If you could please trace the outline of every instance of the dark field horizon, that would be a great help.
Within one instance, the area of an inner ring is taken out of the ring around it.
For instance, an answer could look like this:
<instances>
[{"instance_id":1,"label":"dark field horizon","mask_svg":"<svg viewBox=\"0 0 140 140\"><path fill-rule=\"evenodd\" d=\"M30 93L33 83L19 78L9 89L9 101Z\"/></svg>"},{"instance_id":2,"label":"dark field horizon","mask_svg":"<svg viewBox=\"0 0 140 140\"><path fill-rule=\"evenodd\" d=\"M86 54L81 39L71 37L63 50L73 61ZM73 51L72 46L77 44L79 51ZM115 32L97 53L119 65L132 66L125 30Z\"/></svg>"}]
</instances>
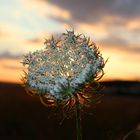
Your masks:
<instances>
[{"instance_id":1,"label":"dark field horizon","mask_svg":"<svg viewBox=\"0 0 140 140\"><path fill-rule=\"evenodd\" d=\"M0 140L61 140L76 140L75 115L68 119L64 119L63 123L60 126L60 123L63 118L60 117L60 115L56 116L53 115L50 108L47 108L42 105L38 97L32 97L26 94L25 89L18 84L0 83ZM101 103L97 105L88 109L88 114L83 112L82 117L82 128L83 140L121 140L122 137L129 132L135 129L140 129L140 83L136 81L135 82L121 81L117 81L113 82L104 82L100 83L105 87L99 92L104 94L101 100ZM134 132L127 140L140 140L140 133ZM89 115L92 111L93 115Z\"/></svg>"}]
</instances>

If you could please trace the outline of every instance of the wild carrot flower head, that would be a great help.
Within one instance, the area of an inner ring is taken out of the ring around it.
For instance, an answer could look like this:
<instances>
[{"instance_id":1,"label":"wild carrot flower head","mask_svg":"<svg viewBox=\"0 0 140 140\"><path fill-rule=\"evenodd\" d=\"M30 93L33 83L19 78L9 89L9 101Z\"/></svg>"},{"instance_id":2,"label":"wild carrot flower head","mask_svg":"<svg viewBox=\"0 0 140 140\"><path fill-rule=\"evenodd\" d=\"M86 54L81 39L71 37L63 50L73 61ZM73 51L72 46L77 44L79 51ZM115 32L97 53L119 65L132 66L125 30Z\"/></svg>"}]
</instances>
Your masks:
<instances>
[{"instance_id":1,"label":"wild carrot flower head","mask_svg":"<svg viewBox=\"0 0 140 140\"><path fill-rule=\"evenodd\" d=\"M23 60L23 64L27 69L23 78L25 86L31 93L45 98L53 104L53 105L57 103L62 103L69 100L73 98L74 94L77 94L81 92L81 90L85 89L91 82L96 81L98 77L103 75L103 68L105 64L104 60L98 49L94 43L90 41L90 38L88 38L83 35L75 35L73 30L66 33L61 34L58 39L53 37L50 39L46 39L45 43L45 48L41 50L38 50L34 52L30 52L24 56Z\"/></svg>"}]
</instances>

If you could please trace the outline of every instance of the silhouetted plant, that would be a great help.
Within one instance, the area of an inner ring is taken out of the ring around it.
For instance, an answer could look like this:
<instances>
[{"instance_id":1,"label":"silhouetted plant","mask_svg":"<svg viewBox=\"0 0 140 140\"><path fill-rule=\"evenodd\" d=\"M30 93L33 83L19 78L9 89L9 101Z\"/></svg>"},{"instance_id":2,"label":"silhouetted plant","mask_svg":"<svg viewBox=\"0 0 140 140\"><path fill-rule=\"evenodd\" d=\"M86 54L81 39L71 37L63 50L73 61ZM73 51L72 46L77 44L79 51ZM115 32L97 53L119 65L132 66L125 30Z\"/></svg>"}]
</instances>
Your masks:
<instances>
[{"instance_id":1,"label":"silhouetted plant","mask_svg":"<svg viewBox=\"0 0 140 140\"><path fill-rule=\"evenodd\" d=\"M81 34L77 35L74 34L74 31L67 31L67 33L64 33L57 38L52 37L51 39L46 39L45 43L44 43L46 47L44 49L35 51L36 52L30 52L24 56L23 60L23 64L28 70L23 72L25 73L23 79L24 85L27 93L33 96L39 96L41 103L47 107L61 108L64 116L69 117L71 113L76 112L77 132L77 140L82 140L81 129L81 110L85 107L89 107L93 103L97 103L101 99L101 94L93 94L93 90L99 89L99 85L98 81L104 74L103 68L104 68L106 62L103 58L99 50L94 42L90 41L90 39Z\"/></svg>"}]
</instances>

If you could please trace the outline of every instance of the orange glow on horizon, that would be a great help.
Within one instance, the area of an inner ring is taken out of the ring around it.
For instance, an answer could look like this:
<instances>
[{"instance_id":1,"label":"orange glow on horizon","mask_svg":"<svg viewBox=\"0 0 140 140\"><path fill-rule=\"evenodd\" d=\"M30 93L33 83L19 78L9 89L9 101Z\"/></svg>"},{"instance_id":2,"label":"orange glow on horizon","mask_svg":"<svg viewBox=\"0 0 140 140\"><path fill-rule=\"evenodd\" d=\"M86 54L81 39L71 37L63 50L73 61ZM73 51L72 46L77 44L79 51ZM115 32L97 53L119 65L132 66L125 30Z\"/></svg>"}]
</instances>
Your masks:
<instances>
[{"instance_id":1,"label":"orange glow on horizon","mask_svg":"<svg viewBox=\"0 0 140 140\"><path fill-rule=\"evenodd\" d=\"M41 49L45 46L43 44L46 38L51 36L51 34L57 35L58 34L66 31L66 29L74 29L76 33L81 33L90 36L91 40L95 41L105 60L109 57L109 59L104 69L105 74L101 80L101 81L122 80L140 80L140 28L140 21L138 16L133 18L132 14L130 14L131 18L125 19L122 15L117 13L113 14L115 11L111 13L98 12L98 8L93 8L89 5L90 10L87 8L85 12L89 10L89 14L81 15L82 13L80 9L74 11L72 5L69 5L69 8L58 4L50 1L29 0L20 0L22 1L13 0L12 7L8 1L0 2L1 15L0 18L0 78L0 82L4 82L21 83L20 79L22 74L23 68L21 62L20 64L21 59L16 59L18 55L27 53L27 52ZM103 6L101 2L101 8L107 8L103 1ZM91 14L92 10L95 15ZM85 3L88 5L89 3ZM9 56L7 55L9 52Z\"/></svg>"},{"instance_id":2,"label":"orange glow on horizon","mask_svg":"<svg viewBox=\"0 0 140 140\"><path fill-rule=\"evenodd\" d=\"M104 81L121 80L139 80L140 77L138 76L140 68L139 61L131 61L130 55L137 60L139 58L139 54L138 53L132 54L129 52L122 52L124 51L110 49L110 51L107 50L109 49L102 49L103 56L106 60L109 56L109 59L104 69L105 73L105 74L101 80L99 81ZM0 62L0 71L1 75L0 80L2 82L22 83L21 78L23 74L23 70L24 68L20 62L23 60L19 59L1 59Z\"/></svg>"},{"instance_id":3,"label":"orange glow on horizon","mask_svg":"<svg viewBox=\"0 0 140 140\"><path fill-rule=\"evenodd\" d=\"M0 62L0 76L1 74L0 78L0 82L4 82L17 83L21 83L21 77L23 76L21 76L23 72L22 71L23 68L22 67L21 62L20 64L21 60L19 59L15 60L7 59L1 59Z\"/></svg>"}]
</instances>

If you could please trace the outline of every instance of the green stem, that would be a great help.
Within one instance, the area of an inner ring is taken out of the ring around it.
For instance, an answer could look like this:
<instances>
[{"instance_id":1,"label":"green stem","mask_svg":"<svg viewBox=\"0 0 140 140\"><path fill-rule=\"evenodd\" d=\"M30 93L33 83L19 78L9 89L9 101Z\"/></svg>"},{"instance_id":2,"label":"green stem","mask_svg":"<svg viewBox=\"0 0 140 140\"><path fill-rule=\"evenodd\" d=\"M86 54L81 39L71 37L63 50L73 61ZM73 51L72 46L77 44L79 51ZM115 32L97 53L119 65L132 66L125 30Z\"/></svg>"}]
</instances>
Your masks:
<instances>
[{"instance_id":1,"label":"green stem","mask_svg":"<svg viewBox=\"0 0 140 140\"><path fill-rule=\"evenodd\" d=\"M76 112L76 122L77 136L77 140L82 140L81 127L81 108L78 97L75 93L75 98Z\"/></svg>"}]
</instances>

